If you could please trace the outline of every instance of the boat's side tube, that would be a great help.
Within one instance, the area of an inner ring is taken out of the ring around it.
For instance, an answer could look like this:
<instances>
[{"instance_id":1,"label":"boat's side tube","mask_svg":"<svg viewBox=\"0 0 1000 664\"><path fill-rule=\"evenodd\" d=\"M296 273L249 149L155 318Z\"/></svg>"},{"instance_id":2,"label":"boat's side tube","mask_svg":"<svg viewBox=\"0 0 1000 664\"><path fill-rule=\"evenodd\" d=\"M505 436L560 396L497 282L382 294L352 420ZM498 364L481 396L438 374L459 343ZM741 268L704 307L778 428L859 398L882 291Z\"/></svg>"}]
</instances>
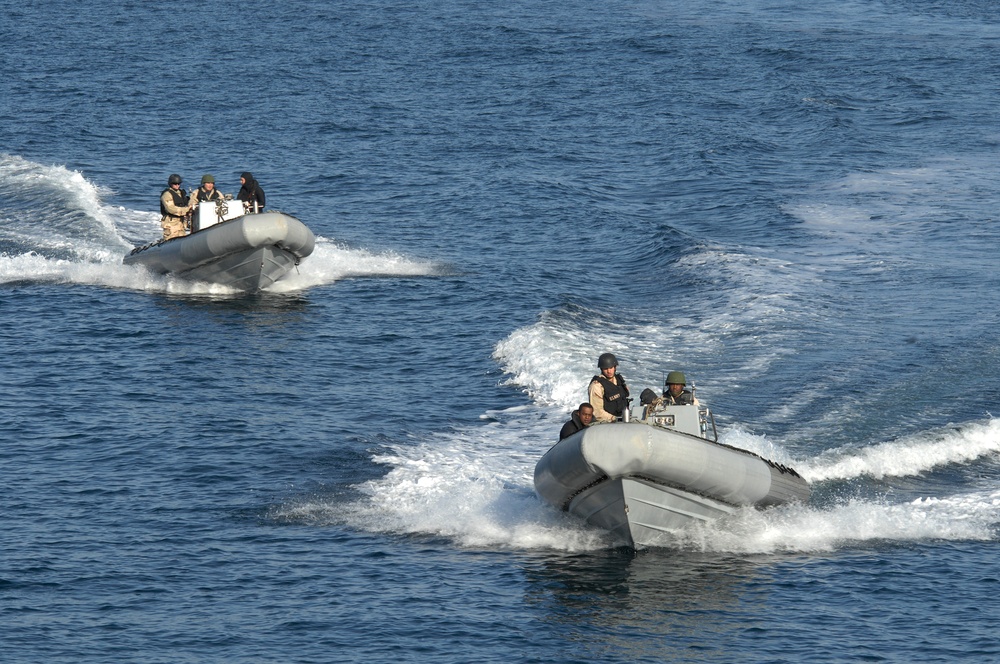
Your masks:
<instances>
[{"instance_id":1,"label":"boat's side tube","mask_svg":"<svg viewBox=\"0 0 1000 664\"><path fill-rule=\"evenodd\" d=\"M611 477L640 475L732 504L752 504L768 495L771 483L770 467L760 457L731 448L714 444L699 437L637 423L590 427L585 431L581 444L581 452L590 464Z\"/></svg>"}]
</instances>

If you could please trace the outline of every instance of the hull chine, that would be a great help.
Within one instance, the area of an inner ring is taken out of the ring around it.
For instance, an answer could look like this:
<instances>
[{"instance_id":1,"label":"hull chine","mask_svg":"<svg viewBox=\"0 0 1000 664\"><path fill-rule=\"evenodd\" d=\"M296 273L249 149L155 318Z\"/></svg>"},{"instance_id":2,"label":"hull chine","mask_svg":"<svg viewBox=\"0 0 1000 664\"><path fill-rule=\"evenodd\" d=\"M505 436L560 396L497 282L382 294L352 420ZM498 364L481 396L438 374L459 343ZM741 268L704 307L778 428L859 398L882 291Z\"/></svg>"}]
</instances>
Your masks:
<instances>
[{"instance_id":1,"label":"hull chine","mask_svg":"<svg viewBox=\"0 0 1000 664\"><path fill-rule=\"evenodd\" d=\"M662 485L650 479L634 477L622 477L605 481L581 493L567 505L567 510L594 526L609 531L618 542L630 547L668 544L676 539L678 533L695 522L709 522L735 512L737 507L674 487Z\"/></svg>"}]
</instances>

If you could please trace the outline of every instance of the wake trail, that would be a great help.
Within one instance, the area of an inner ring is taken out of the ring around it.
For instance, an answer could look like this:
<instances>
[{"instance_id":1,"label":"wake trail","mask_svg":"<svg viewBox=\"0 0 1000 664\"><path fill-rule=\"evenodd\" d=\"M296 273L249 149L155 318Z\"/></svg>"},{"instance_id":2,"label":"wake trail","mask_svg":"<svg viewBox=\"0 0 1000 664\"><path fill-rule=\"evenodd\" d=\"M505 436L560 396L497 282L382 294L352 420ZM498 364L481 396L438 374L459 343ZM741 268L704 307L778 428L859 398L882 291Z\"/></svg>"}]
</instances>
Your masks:
<instances>
[{"instance_id":1,"label":"wake trail","mask_svg":"<svg viewBox=\"0 0 1000 664\"><path fill-rule=\"evenodd\" d=\"M187 294L226 295L236 292L223 286L190 282L164 275L155 275L138 266L123 266L122 258L137 245L157 239L161 234L158 212L137 210L106 204L103 199L112 193L89 181L80 173L61 166L45 166L14 155L0 153L0 283L62 283L104 286L119 289ZM347 278L435 276L449 272L447 267L437 262L416 260L391 251L375 252L360 248L347 248L330 239L318 236L314 252L296 270L270 288L270 292L295 292L317 286L328 285Z\"/></svg>"},{"instance_id":2,"label":"wake trail","mask_svg":"<svg viewBox=\"0 0 1000 664\"><path fill-rule=\"evenodd\" d=\"M985 422L964 425L958 428L920 434L896 441L881 443L859 451L829 450L816 459L796 462L796 469L808 480L813 483L831 480L845 480L866 476L875 478L915 476L941 466L966 463L982 457L1000 452L1000 419L991 419Z\"/></svg>"}]
</instances>

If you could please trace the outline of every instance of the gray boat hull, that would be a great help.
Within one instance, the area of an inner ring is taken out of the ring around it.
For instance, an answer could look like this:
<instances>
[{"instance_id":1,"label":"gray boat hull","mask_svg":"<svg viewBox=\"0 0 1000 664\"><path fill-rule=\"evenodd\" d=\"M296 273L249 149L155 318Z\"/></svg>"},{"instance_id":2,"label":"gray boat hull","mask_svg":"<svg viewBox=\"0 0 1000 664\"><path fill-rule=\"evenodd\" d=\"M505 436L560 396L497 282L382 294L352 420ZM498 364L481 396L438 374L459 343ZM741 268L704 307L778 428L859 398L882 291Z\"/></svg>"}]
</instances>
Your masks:
<instances>
[{"instance_id":1,"label":"gray boat hull","mask_svg":"<svg viewBox=\"0 0 1000 664\"><path fill-rule=\"evenodd\" d=\"M315 242L314 234L297 218L279 212L269 212L258 214L249 214L217 224L183 237L162 241L136 249L124 258L124 264L141 265L157 274L171 274L187 280L219 284L241 291L250 292L267 288L284 276L313 251Z\"/></svg>"},{"instance_id":2,"label":"gray boat hull","mask_svg":"<svg viewBox=\"0 0 1000 664\"><path fill-rule=\"evenodd\" d=\"M732 513L742 506L766 507L809 499L809 484L793 470L768 461L752 453L718 443L699 436L639 421L593 425L557 443L537 463L533 482L540 499L613 534L616 541L630 547L669 545L677 532L696 522L710 521Z\"/></svg>"}]
</instances>

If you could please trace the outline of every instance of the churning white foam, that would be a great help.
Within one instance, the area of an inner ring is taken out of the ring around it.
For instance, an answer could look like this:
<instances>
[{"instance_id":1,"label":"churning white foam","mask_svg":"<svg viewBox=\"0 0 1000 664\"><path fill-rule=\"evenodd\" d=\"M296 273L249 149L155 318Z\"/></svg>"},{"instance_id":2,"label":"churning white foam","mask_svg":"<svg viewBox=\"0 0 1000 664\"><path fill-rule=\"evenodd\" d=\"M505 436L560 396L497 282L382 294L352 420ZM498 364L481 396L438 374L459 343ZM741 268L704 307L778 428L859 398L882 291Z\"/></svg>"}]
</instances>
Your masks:
<instances>
[{"instance_id":1,"label":"churning white foam","mask_svg":"<svg viewBox=\"0 0 1000 664\"><path fill-rule=\"evenodd\" d=\"M796 334L792 319L813 316L811 311L789 305L789 301L802 299L798 294L816 279L810 271L732 249L704 247L680 259L671 269L714 279L719 286L711 291L713 300L676 298L661 312L645 308L612 316L584 307L543 312L536 322L515 330L495 345L493 357L508 376L506 383L523 389L536 403L576 407L586 395L585 388L596 371L597 357L604 352L614 352L636 398L644 387L661 388L667 371L685 370L689 384L709 386L716 397L766 372L770 364L795 352L790 335Z\"/></svg>"},{"instance_id":2,"label":"churning white foam","mask_svg":"<svg viewBox=\"0 0 1000 664\"><path fill-rule=\"evenodd\" d=\"M302 290L315 286L329 284L348 278L373 277L409 277L432 276L443 273L444 268L438 263L413 260L392 251L376 253L363 249L350 249L324 237L317 237L314 252L295 270L269 288L269 292L288 292Z\"/></svg>"},{"instance_id":3,"label":"churning white foam","mask_svg":"<svg viewBox=\"0 0 1000 664\"><path fill-rule=\"evenodd\" d=\"M983 456L1000 453L1000 419L991 419L985 422L968 424L963 426L940 431L924 432L901 440L882 443L859 450L830 450L816 459L799 462L795 467L805 478L812 482L836 479L849 479L865 476L876 478L913 476L944 465L965 463Z\"/></svg>"},{"instance_id":4,"label":"churning white foam","mask_svg":"<svg viewBox=\"0 0 1000 664\"><path fill-rule=\"evenodd\" d=\"M80 284L144 291L212 295L233 293L231 289L216 285L191 282L150 273L139 267L122 265L122 258L137 243L157 239L161 233L158 212L134 210L102 202L111 192L90 182L80 173L58 166L44 166L16 156L0 154L0 195L13 202L0 208L0 246L6 247L0 255L0 283L28 282ZM412 260L393 252L380 253L343 247L326 238L318 237L314 253L304 261L298 270L268 289L275 292L299 291L353 277L402 276L430 276L443 272L442 266L433 262Z\"/></svg>"},{"instance_id":5,"label":"churning white foam","mask_svg":"<svg viewBox=\"0 0 1000 664\"><path fill-rule=\"evenodd\" d=\"M0 254L0 284L20 282L81 284L142 291L190 294L225 295L235 293L232 289L219 285L194 282L151 273L141 267L123 265L121 261L127 250L116 251L110 248L103 252L90 252L92 261L47 257L35 251L12 255ZM346 278L431 276L441 273L442 268L435 263L414 261L394 253L376 254L363 249L350 250L339 247L320 238L315 252L294 271L267 290L271 292L295 292L318 286L331 284Z\"/></svg>"},{"instance_id":6,"label":"churning white foam","mask_svg":"<svg viewBox=\"0 0 1000 664\"><path fill-rule=\"evenodd\" d=\"M606 549L614 545L607 534L541 502L533 492L533 466L551 444L565 416L561 408L528 406L488 414L484 425L436 435L431 439L395 444L373 460L388 467L386 475L356 487L364 497L347 503L317 498L293 501L275 510L274 518L313 523L338 523L366 532L446 537L460 546L474 548L547 549L573 552ZM1000 514L1000 491L989 489L936 498L925 497L903 503L855 499L831 505L793 504L763 511L746 508L720 520L687 528L666 546L687 550L757 554L789 552L822 552L882 542L904 542L931 539L992 540ZM803 461L791 460L779 444L736 428L723 434L722 441L801 468ZM995 421L981 427L983 436L998 429ZM896 456L905 456L910 448L902 442L895 449ZM921 456L920 443L910 443L914 456Z\"/></svg>"},{"instance_id":7,"label":"churning white foam","mask_svg":"<svg viewBox=\"0 0 1000 664\"><path fill-rule=\"evenodd\" d=\"M586 387L595 373L597 356L604 351L614 352L623 366L623 371L635 396L646 386L656 388L662 386L666 371L682 366L673 363L692 346L713 346L712 334L680 329L675 325L643 324L625 326L612 322L582 324L574 320L562 320L546 312L538 322L516 330L495 346L493 356L508 376L504 384L520 387L538 404L560 406L565 409L574 408L586 398Z\"/></svg>"},{"instance_id":8,"label":"churning white foam","mask_svg":"<svg viewBox=\"0 0 1000 664\"><path fill-rule=\"evenodd\" d=\"M440 434L431 440L393 445L373 460L388 467L387 475L356 487L364 497L348 504L314 498L281 506L272 516L276 518L321 523L339 523L367 532L448 537L461 546L480 548L504 547L524 549L594 550L608 546L604 535L540 503L534 495L532 476L535 460L549 446L553 427L558 426L544 410L519 408L509 411L490 413L488 424Z\"/></svg>"},{"instance_id":9,"label":"churning white foam","mask_svg":"<svg viewBox=\"0 0 1000 664\"><path fill-rule=\"evenodd\" d=\"M685 531L675 545L680 548L706 551L757 554L784 552L820 552L859 546L876 542L902 542L937 539L952 540L989 540L994 538L996 523L1000 514L1000 492L995 491L959 495L941 499L921 498L904 504L887 504L858 500L821 510L807 505L792 505L761 511L745 508L730 516L705 524L699 524Z\"/></svg>"}]
</instances>

